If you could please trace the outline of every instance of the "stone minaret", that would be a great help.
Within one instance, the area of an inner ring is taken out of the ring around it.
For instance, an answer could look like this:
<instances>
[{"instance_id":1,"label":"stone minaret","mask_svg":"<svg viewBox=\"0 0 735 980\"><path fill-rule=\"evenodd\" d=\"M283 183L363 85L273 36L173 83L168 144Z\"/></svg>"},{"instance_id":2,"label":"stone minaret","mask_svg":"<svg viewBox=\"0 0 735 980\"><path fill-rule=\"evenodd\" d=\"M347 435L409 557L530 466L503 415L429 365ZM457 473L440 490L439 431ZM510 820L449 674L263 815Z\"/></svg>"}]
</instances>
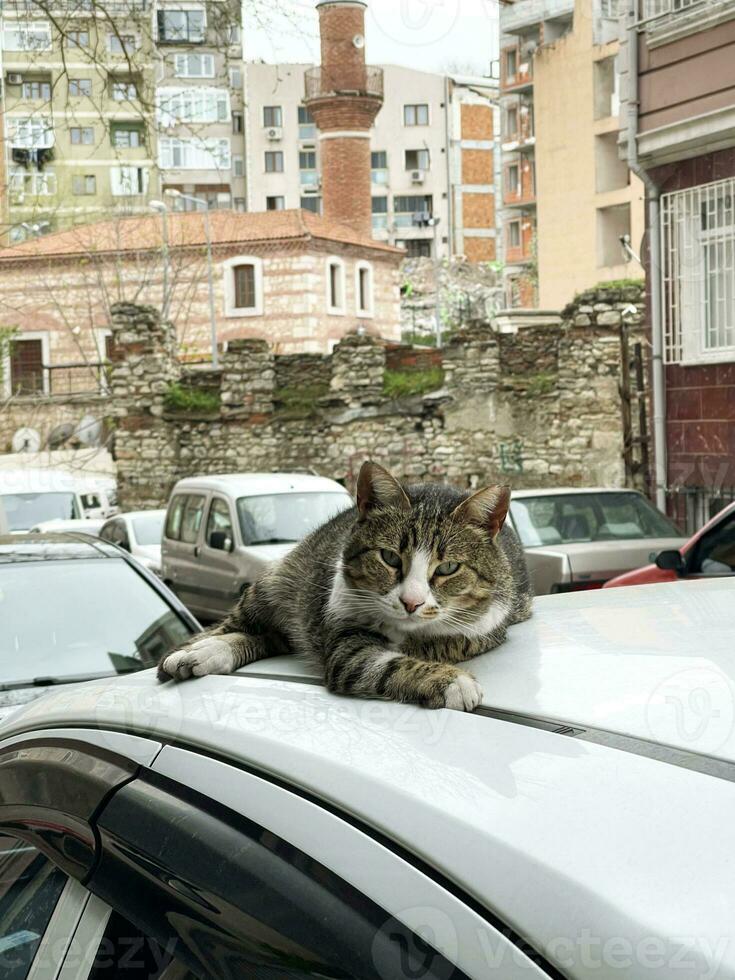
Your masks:
<instances>
[{"instance_id":1,"label":"stone minaret","mask_svg":"<svg viewBox=\"0 0 735 980\"><path fill-rule=\"evenodd\" d=\"M383 101L383 77L381 69L365 65L364 19L366 4L358 0L323 0L318 4L321 42L321 67L307 70L305 78L305 104L312 114L319 132L322 180L323 213L326 218L345 224L366 237L372 237L370 145L370 129Z\"/></svg>"}]
</instances>

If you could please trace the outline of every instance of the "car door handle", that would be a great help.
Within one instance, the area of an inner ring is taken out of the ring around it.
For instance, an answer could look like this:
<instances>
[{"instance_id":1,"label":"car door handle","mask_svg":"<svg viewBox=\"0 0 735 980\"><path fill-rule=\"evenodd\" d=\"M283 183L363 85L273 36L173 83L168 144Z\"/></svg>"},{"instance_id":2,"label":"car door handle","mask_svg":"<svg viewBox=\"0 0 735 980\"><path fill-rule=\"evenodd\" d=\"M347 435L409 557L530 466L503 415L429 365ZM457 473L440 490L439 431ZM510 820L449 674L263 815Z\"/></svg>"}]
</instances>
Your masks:
<instances>
[{"instance_id":1,"label":"car door handle","mask_svg":"<svg viewBox=\"0 0 735 980\"><path fill-rule=\"evenodd\" d=\"M194 557L198 557L200 552L200 547L195 545L193 551Z\"/></svg>"}]
</instances>

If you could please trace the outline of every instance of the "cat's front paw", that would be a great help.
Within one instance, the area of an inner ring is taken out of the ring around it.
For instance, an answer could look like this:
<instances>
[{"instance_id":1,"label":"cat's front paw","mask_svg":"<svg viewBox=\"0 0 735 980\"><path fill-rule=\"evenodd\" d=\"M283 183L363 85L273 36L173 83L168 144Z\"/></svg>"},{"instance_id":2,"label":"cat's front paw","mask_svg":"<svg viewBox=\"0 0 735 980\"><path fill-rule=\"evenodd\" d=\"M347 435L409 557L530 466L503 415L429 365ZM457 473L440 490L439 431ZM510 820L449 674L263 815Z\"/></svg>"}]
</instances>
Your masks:
<instances>
[{"instance_id":1,"label":"cat's front paw","mask_svg":"<svg viewBox=\"0 0 735 980\"><path fill-rule=\"evenodd\" d=\"M158 679L164 681L171 679L183 680L198 676L205 676L209 674L229 674L237 668L239 662L231 644L225 636L210 636L199 640L186 648L168 655L160 663L158 669Z\"/></svg>"},{"instance_id":2,"label":"cat's front paw","mask_svg":"<svg viewBox=\"0 0 735 980\"><path fill-rule=\"evenodd\" d=\"M455 679L447 685L444 691L444 707L455 710L464 711L472 711L480 704L483 694L481 686L468 672L458 672Z\"/></svg>"}]
</instances>

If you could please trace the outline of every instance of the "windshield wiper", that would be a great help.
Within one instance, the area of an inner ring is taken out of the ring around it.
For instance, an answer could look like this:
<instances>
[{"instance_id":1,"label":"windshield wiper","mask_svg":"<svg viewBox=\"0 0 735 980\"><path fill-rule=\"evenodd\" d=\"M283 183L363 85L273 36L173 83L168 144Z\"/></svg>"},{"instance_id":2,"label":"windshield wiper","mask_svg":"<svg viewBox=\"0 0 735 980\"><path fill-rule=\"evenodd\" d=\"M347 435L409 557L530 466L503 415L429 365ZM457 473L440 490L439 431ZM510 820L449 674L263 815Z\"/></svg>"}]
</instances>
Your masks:
<instances>
[{"instance_id":1,"label":"windshield wiper","mask_svg":"<svg viewBox=\"0 0 735 980\"><path fill-rule=\"evenodd\" d=\"M62 676L39 676L28 679L0 684L0 692L36 687L43 687L76 683L119 676L121 674L134 672L142 668L131 667L116 671L112 671Z\"/></svg>"},{"instance_id":2,"label":"windshield wiper","mask_svg":"<svg viewBox=\"0 0 735 980\"><path fill-rule=\"evenodd\" d=\"M295 543L297 543L298 539L291 539L272 537L274 538L260 539L250 542L249 546L268 544Z\"/></svg>"}]
</instances>

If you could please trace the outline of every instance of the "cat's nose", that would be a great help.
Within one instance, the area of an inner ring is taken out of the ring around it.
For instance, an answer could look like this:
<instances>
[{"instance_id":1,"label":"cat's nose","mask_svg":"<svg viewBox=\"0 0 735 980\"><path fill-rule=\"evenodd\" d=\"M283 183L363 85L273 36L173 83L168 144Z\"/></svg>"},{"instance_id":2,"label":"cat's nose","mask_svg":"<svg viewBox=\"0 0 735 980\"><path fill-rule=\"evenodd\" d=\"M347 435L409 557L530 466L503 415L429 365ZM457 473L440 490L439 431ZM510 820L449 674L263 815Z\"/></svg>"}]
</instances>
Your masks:
<instances>
[{"instance_id":1,"label":"cat's nose","mask_svg":"<svg viewBox=\"0 0 735 980\"><path fill-rule=\"evenodd\" d=\"M401 598L400 600L407 612L410 614L414 613L420 606L424 605L423 601L419 602L409 599L405 598Z\"/></svg>"}]
</instances>

